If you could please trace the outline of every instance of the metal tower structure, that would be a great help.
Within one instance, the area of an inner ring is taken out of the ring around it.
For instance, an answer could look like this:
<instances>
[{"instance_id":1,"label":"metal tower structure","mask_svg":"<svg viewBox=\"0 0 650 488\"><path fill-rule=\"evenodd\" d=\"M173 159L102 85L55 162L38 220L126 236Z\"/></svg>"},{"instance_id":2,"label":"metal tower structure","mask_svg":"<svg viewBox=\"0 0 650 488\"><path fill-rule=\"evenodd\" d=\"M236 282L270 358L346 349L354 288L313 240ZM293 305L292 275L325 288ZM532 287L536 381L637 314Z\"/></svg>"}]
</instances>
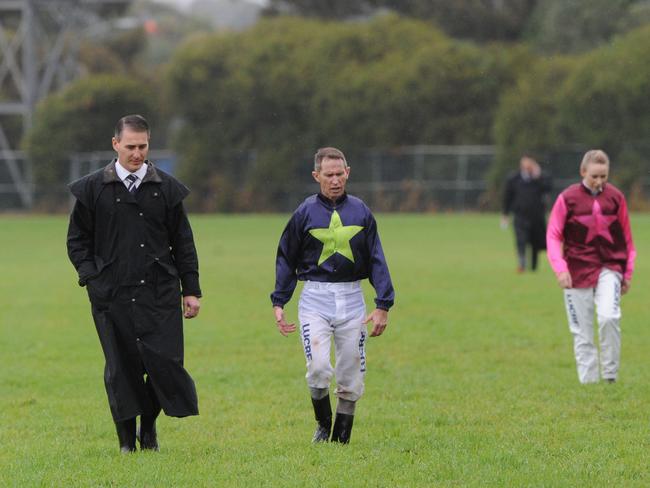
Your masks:
<instances>
[{"instance_id":1,"label":"metal tower structure","mask_svg":"<svg viewBox=\"0 0 650 488\"><path fill-rule=\"evenodd\" d=\"M30 207L33 202L33 191L30 165L18 148L21 138L31 126L36 104L49 93L60 88L78 76L80 71L76 53L85 33L104 23L108 17L121 14L132 0L0 0L0 170L8 173L11 183L0 185L0 193L12 191L18 193L22 207Z\"/></svg>"}]
</instances>

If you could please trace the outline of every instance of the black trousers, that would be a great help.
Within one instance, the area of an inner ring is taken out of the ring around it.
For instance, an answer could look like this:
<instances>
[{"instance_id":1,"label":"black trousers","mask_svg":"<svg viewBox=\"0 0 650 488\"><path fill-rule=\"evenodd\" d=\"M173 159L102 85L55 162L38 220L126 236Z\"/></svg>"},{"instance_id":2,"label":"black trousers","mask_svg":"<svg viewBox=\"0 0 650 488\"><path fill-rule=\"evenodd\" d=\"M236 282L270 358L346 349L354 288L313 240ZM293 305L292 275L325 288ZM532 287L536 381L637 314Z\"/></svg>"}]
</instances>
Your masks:
<instances>
[{"instance_id":1,"label":"black trousers","mask_svg":"<svg viewBox=\"0 0 650 488\"><path fill-rule=\"evenodd\" d=\"M529 245L531 249L531 269L536 271L538 264L538 252L546 249L546 224L544 216L531 218L531 217L515 215L514 222L514 226L516 245L518 260L518 264L521 269L526 268L526 249Z\"/></svg>"}]
</instances>

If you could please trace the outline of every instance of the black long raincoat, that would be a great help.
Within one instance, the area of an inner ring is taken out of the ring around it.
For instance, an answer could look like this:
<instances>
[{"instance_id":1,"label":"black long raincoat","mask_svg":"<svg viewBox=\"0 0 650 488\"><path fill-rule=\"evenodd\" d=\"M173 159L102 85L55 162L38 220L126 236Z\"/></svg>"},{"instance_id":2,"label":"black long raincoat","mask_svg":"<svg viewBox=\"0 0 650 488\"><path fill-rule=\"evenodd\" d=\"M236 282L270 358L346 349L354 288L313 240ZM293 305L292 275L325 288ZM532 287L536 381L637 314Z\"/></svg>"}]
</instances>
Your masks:
<instances>
[{"instance_id":1,"label":"black long raincoat","mask_svg":"<svg viewBox=\"0 0 650 488\"><path fill-rule=\"evenodd\" d=\"M70 219L67 240L68 254L79 275L79 284L87 288L94 320L106 361L104 379L112 415L116 422L156 411L146 388L153 388L163 410L169 416L181 417L198 414L198 402L194 382L183 366L183 330L181 296L201 296L198 274L198 260L191 229L182 201L190 191L178 180L158 169L149 160L146 174L135 193L131 194L117 175L114 160L106 167L72 183L70 189L76 200Z\"/></svg>"},{"instance_id":2,"label":"black long raincoat","mask_svg":"<svg viewBox=\"0 0 650 488\"><path fill-rule=\"evenodd\" d=\"M546 250L546 214L545 196L552 190L552 181L549 175L542 173L539 178L524 179L519 171L510 175L506 182L503 199L503 214L507 215L512 212L514 216L514 227L517 246L525 246L529 243L535 250Z\"/></svg>"}]
</instances>

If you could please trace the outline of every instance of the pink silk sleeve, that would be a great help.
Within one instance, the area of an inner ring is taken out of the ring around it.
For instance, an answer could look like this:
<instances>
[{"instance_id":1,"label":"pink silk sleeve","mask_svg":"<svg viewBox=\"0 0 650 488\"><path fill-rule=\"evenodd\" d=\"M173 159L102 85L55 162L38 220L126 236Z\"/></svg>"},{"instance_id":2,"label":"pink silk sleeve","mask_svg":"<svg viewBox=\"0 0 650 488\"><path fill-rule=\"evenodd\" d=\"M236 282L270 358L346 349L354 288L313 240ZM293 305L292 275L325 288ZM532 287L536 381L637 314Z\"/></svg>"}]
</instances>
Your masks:
<instances>
[{"instance_id":1,"label":"pink silk sleeve","mask_svg":"<svg viewBox=\"0 0 650 488\"><path fill-rule=\"evenodd\" d=\"M559 195L551 211L548 224L546 237L547 243L547 256L551 266L556 275L568 271L568 266L563 256L563 235L567 213L567 208L563 196Z\"/></svg>"},{"instance_id":2,"label":"pink silk sleeve","mask_svg":"<svg viewBox=\"0 0 650 488\"><path fill-rule=\"evenodd\" d=\"M627 261L624 279L628 281L631 280L634 269L636 254L636 250L633 242L629 217L627 206L625 199L623 198L619 208L617 217L622 228L627 248Z\"/></svg>"}]
</instances>

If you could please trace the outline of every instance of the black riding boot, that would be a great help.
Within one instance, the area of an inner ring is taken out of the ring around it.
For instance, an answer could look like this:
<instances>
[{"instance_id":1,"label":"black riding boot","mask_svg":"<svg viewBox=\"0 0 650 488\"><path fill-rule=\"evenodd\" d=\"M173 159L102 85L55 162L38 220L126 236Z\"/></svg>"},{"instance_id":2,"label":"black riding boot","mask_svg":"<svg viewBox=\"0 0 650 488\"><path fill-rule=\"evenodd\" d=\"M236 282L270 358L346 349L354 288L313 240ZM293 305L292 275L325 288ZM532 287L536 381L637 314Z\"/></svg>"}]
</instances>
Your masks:
<instances>
[{"instance_id":1,"label":"black riding boot","mask_svg":"<svg viewBox=\"0 0 650 488\"><path fill-rule=\"evenodd\" d=\"M332 425L332 412L330 402L329 394L318 400L312 398L312 402L316 420L318 424L312 440L313 443L327 442L329 438Z\"/></svg>"},{"instance_id":2,"label":"black riding boot","mask_svg":"<svg viewBox=\"0 0 650 488\"><path fill-rule=\"evenodd\" d=\"M157 439L157 435L155 423L158 414L153 415L142 415L141 418L140 427L137 433L137 437L140 443L141 450L151 450L158 451L159 447Z\"/></svg>"},{"instance_id":3,"label":"black riding boot","mask_svg":"<svg viewBox=\"0 0 650 488\"><path fill-rule=\"evenodd\" d=\"M353 423L354 415L344 414L337 411L331 440L333 442L338 442L344 444L348 444L350 439Z\"/></svg>"},{"instance_id":4,"label":"black riding boot","mask_svg":"<svg viewBox=\"0 0 650 488\"><path fill-rule=\"evenodd\" d=\"M116 429L120 445L120 449L122 453L134 452L136 449L136 419L132 418L124 421L115 422L116 426Z\"/></svg>"},{"instance_id":5,"label":"black riding boot","mask_svg":"<svg viewBox=\"0 0 650 488\"><path fill-rule=\"evenodd\" d=\"M150 376L147 375L146 381L145 383L148 395L152 404L151 409L151 413L141 415L139 428L137 432L137 436L141 450L151 450L158 451L159 447L157 439L156 425L155 424L157 418L161 411L161 408L154 388Z\"/></svg>"}]
</instances>

